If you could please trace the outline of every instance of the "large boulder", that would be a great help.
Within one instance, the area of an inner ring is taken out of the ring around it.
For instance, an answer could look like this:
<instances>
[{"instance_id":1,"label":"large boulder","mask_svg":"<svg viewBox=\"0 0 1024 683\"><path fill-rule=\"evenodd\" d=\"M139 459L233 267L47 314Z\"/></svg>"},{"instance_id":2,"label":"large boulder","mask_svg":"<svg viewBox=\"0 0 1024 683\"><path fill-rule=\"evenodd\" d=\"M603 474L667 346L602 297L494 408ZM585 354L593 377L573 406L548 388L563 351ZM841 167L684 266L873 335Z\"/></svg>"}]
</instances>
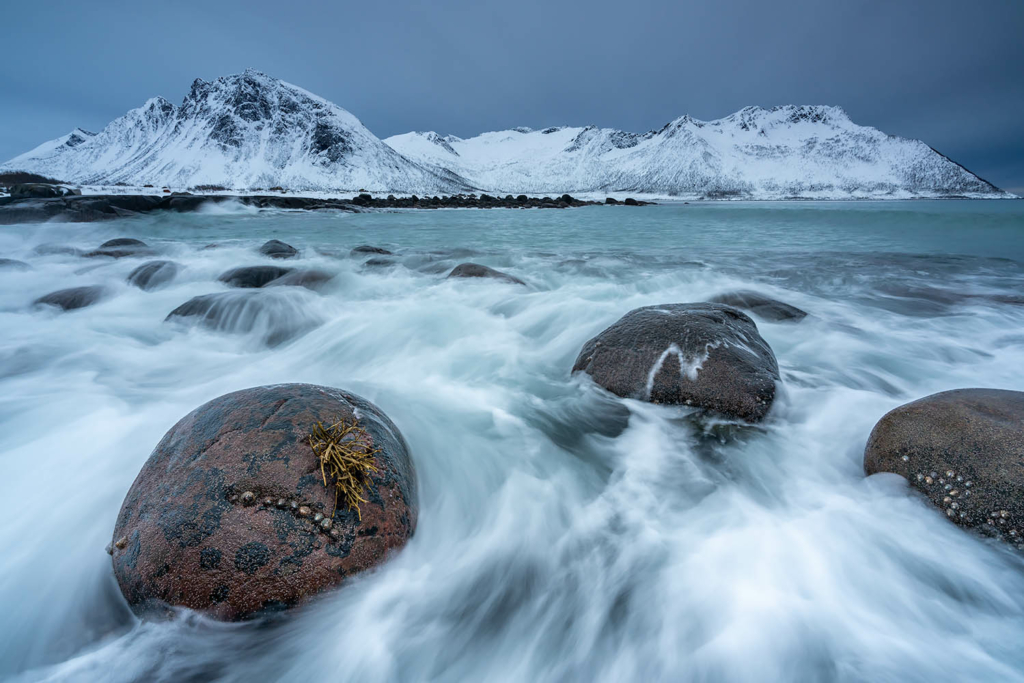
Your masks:
<instances>
[{"instance_id":1,"label":"large boulder","mask_svg":"<svg viewBox=\"0 0 1024 683\"><path fill-rule=\"evenodd\" d=\"M779 374L776 358L754 323L747 315L729 306L706 303L652 305L633 310L584 345L573 367L573 372L586 372L601 386L619 396L664 404L681 404L702 408L714 413L751 422L758 422L766 416L774 400Z\"/></svg>"},{"instance_id":2,"label":"large boulder","mask_svg":"<svg viewBox=\"0 0 1024 683\"><path fill-rule=\"evenodd\" d=\"M794 306L750 290L741 290L725 293L712 297L709 301L728 305L739 309L748 311L763 319L778 322L797 322L807 316L806 312Z\"/></svg>"},{"instance_id":3,"label":"large boulder","mask_svg":"<svg viewBox=\"0 0 1024 683\"><path fill-rule=\"evenodd\" d=\"M292 258L298 255L298 250L291 246L279 240L273 239L263 244L259 250L260 253L271 258L278 259L285 259Z\"/></svg>"},{"instance_id":4,"label":"large boulder","mask_svg":"<svg viewBox=\"0 0 1024 683\"><path fill-rule=\"evenodd\" d=\"M92 285L63 289L50 293L39 298L34 301L34 305L48 305L57 307L65 311L87 307L99 301L105 295L105 289L98 285Z\"/></svg>"},{"instance_id":5,"label":"large boulder","mask_svg":"<svg viewBox=\"0 0 1024 683\"><path fill-rule=\"evenodd\" d=\"M293 269L274 266L247 266L232 269L219 276L218 280L232 287L247 288L259 288L291 272Z\"/></svg>"},{"instance_id":6,"label":"large boulder","mask_svg":"<svg viewBox=\"0 0 1024 683\"><path fill-rule=\"evenodd\" d=\"M416 475L407 444L395 424L371 402L338 389L306 384L286 384L253 388L224 395L201 406L178 422L155 447L127 494L117 519L110 548L115 577L126 599L136 611L163 604L189 607L222 619L236 620L291 606L383 562L390 552L402 547L415 530L418 510ZM370 453L374 470L365 474L358 488L364 501L346 508L344 494L336 500L335 479L324 484L320 461L309 440L318 422L327 427L341 421L356 428L337 443L354 444L364 454Z\"/></svg>"},{"instance_id":7,"label":"large boulder","mask_svg":"<svg viewBox=\"0 0 1024 683\"><path fill-rule=\"evenodd\" d=\"M868 475L884 472L895 473L907 479L911 486L922 493L950 519L961 526L979 528L1020 546L1024 537L1024 392L989 389L960 389L931 395L896 408L881 418L872 431L865 450L864 469Z\"/></svg>"},{"instance_id":8,"label":"large boulder","mask_svg":"<svg viewBox=\"0 0 1024 683\"><path fill-rule=\"evenodd\" d=\"M171 282L176 276L179 270L179 265L171 261L160 260L145 263L136 268L129 274L127 281L130 285L135 286L145 291L151 291Z\"/></svg>"},{"instance_id":9,"label":"large boulder","mask_svg":"<svg viewBox=\"0 0 1024 683\"><path fill-rule=\"evenodd\" d=\"M455 278L488 278L516 284L525 285L525 282L509 274L479 264L471 263L464 263L455 267L448 275L448 279Z\"/></svg>"}]
</instances>

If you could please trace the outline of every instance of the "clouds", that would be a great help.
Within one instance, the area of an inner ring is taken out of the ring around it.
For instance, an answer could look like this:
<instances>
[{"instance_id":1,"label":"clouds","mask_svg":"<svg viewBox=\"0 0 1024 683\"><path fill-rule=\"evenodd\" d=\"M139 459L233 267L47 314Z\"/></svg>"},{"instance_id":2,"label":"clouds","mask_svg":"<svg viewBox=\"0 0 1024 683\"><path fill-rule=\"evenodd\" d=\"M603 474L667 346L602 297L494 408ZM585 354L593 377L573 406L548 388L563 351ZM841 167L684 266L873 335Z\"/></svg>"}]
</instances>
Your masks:
<instances>
[{"instance_id":1,"label":"clouds","mask_svg":"<svg viewBox=\"0 0 1024 683\"><path fill-rule=\"evenodd\" d=\"M996 184L1012 188L1024 186L1024 128L1018 118L1024 107L1024 4L1013 0L824 3L805 0L706 2L550 2L522 0L518 3L440 2L340 3L184 0L176 3L24 3L6 9L0 38L15 61L0 74L0 157L5 159L80 125L93 130L157 93L178 102L195 77L213 78L251 66L314 91L350 110L380 137L415 129L467 135L496 128L588 123L639 131L655 128L684 113L705 119L721 117L747 104L821 103L842 105L856 122L925 141Z\"/></svg>"}]
</instances>

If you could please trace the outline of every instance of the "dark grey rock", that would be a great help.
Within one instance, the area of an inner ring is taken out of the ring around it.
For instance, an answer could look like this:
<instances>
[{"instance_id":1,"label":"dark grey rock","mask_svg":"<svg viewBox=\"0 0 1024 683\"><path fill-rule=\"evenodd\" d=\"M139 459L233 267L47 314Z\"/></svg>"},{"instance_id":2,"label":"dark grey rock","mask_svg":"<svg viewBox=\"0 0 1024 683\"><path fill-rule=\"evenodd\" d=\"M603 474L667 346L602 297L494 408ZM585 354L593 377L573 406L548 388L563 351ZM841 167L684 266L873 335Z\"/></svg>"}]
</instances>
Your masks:
<instances>
[{"instance_id":1,"label":"dark grey rock","mask_svg":"<svg viewBox=\"0 0 1024 683\"><path fill-rule=\"evenodd\" d=\"M521 285L525 285L525 282L509 274L496 270L489 267L473 263L464 263L455 267L448 275L448 279L455 278L490 278Z\"/></svg>"},{"instance_id":2,"label":"dark grey rock","mask_svg":"<svg viewBox=\"0 0 1024 683\"><path fill-rule=\"evenodd\" d=\"M148 262L134 269L127 278L128 283L145 291L152 291L172 281L176 276L180 268L178 264L170 261L160 260Z\"/></svg>"},{"instance_id":3,"label":"dark grey rock","mask_svg":"<svg viewBox=\"0 0 1024 683\"><path fill-rule=\"evenodd\" d=\"M635 309L585 344L574 365L573 372L586 372L601 386L619 396L665 404L683 404L706 409L711 412L756 423L766 416L774 400L779 374L777 362L770 347L759 334L755 323L744 313L728 306L706 303L652 305Z\"/></svg>"},{"instance_id":4,"label":"dark grey rock","mask_svg":"<svg viewBox=\"0 0 1024 683\"><path fill-rule=\"evenodd\" d=\"M267 283L266 287L289 286L300 286L311 290L318 291L324 288L329 281L334 278L334 275L325 271L316 269L308 269L306 270L295 270L287 273Z\"/></svg>"},{"instance_id":5,"label":"dark grey rock","mask_svg":"<svg viewBox=\"0 0 1024 683\"><path fill-rule=\"evenodd\" d=\"M146 243L140 240L132 238L116 238L103 243L98 249L82 254L86 257L103 257L120 258L149 256L155 253Z\"/></svg>"},{"instance_id":6,"label":"dark grey rock","mask_svg":"<svg viewBox=\"0 0 1024 683\"><path fill-rule=\"evenodd\" d=\"M0 258L0 269L19 270L23 271L31 269L31 266L26 262L14 259Z\"/></svg>"},{"instance_id":7,"label":"dark grey rock","mask_svg":"<svg viewBox=\"0 0 1024 683\"><path fill-rule=\"evenodd\" d=\"M884 472L895 473L907 479L912 487L923 494L952 521L961 526L979 530L1021 547L1024 542L1024 392L990 389L959 389L931 395L896 408L881 418L872 431L865 450L864 469L868 475Z\"/></svg>"},{"instance_id":8,"label":"dark grey rock","mask_svg":"<svg viewBox=\"0 0 1024 683\"><path fill-rule=\"evenodd\" d=\"M278 259L285 259L292 258L298 255L298 250L290 245L275 239L266 242L259 249L260 253L271 258Z\"/></svg>"},{"instance_id":9,"label":"dark grey rock","mask_svg":"<svg viewBox=\"0 0 1024 683\"><path fill-rule=\"evenodd\" d=\"M102 286L95 285L70 288L56 291L39 298L33 304L38 305L49 305L58 307L65 311L77 309L89 306L99 301L106 292Z\"/></svg>"},{"instance_id":10,"label":"dark grey rock","mask_svg":"<svg viewBox=\"0 0 1024 683\"><path fill-rule=\"evenodd\" d=\"M386 249L369 245L360 245L351 250L351 255L356 256L367 254L392 255L394 253Z\"/></svg>"},{"instance_id":11,"label":"dark grey rock","mask_svg":"<svg viewBox=\"0 0 1024 683\"><path fill-rule=\"evenodd\" d=\"M259 288L291 272L294 269L275 266L248 266L231 269L223 274L217 279L232 287L247 288Z\"/></svg>"},{"instance_id":12,"label":"dark grey rock","mask_svg":"<svg viewBox=\"0 0 1024 683\"><path fill-rule=\"evenodd\" d=\"M172 311L165 320L197 325L211 330L234 334L258 333L260 341L271 347L276 346L303 335L321 324L322 320L302 307L301 302L294 297L286 295L289 288L277 288L273 290L245 290L221 292L194 297Z\"/></svg>"},{"instance_id":13,"label":"dark grey rock","mask_svg":"<svg viewBox=\"0 0 1024 683\"><path fill-rule=\"evenodd\" d=\"M797 322L807 316L806 312L796 307L750 290L742 290L720 294L711 298L711 302L724 304L748 311L766 320L781 322Z\"/></svg>"}]
</instances>

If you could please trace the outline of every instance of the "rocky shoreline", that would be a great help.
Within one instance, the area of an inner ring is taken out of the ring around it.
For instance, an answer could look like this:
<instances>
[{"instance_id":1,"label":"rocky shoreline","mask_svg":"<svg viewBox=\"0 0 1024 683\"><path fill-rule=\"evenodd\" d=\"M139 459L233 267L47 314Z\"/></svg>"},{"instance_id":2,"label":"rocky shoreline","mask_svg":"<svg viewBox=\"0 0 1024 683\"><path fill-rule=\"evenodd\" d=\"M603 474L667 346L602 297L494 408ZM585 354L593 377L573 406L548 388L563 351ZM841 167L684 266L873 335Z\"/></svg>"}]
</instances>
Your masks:
<instances>
[{"instance_id":1,"label":"rocky shoreline","mask_svg":"<svg viewBox=\"0 0 1024 683\"><path fill-rule=\"evenodd\" d=\"M464 194L424 197L413 196L405 197L376 197L363 192L350 199L305 197L285 195L217 195L182 193L159 195L84 195L54 191L55 186L34 184L30 187L11 187L11 196L0 198L0 225L40 222L56 219L71 222L91 222L121 218L160 211L193 212L205 205L232 202L263 209L358 212L372 210L405 209L496 208L519 209L558 209L600 205L642 206L649 203L628 198L621 202L611 197L603 202L579 200L567 194L556 197L529 197L525 195L498 197L486 194Z\"/></svg>"}]
</instances>

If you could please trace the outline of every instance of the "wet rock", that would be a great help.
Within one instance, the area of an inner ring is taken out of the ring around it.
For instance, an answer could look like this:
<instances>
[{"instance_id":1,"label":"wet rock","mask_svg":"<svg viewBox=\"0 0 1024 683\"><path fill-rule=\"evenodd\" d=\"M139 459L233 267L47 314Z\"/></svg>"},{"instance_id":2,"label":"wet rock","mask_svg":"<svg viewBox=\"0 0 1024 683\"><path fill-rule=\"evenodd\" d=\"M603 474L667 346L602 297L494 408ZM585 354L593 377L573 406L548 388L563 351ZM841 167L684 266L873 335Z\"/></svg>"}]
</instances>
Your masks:
<instances>
[{"instance_id":1,"label":"wet rock","mask_svg":"<svg viewBox=\"0 0 1024 683\"><path fill-rule=\"evenodd\" d=\"M382 563L390 552L402 547L415 530L418 510L415 470L406 443L396 426L374 404L342 390L306 384L285 384L243 390L216 398L180 420L157 445L125 497L113 533L112 560L115 578L129 604L138 612L163 604L186 606L222 619L237 620L295 604ZM335 513L335 486L323 484L319 462L307 440L315 423L331 424L340 419L358 420L366 445L379 449L358 513L343 508Z\"/></svg>"},{"instance_id":2,"label":"wet rock","mask_svg":"<svg viewBox=\"0 0 1024 683\"><path fill-rule=\"evenodd\" d=\"M153 255L155 252L143 241L132 238L116 238L103 243L98 249L82 254L86 257L110 257L115 258L138 257Z\"/></svg>"},{"instance_id":3,"label":"wet rock","mask_svg":"<svg viewBox=\"0 0 1024 683\"><path fill-rule=\"evenodd\" d=\"M231 269L219 276L218 280L232 287L245 288L259 288L287 274L291 273L293 269L274 266L250 266Z\"/></svg>"},{"instance_id":4,"label":"wet rock","mask_svg":"<svg viewBox=\"0 0 1024 683\"><path fill-rule=\"evenodd\" d=\"M637 206L638 202L634 199L629 197L627 197L624 201L623 203L628 206Z\"/></svg>"},{"instance_id":5,"label":"wet rock","mask_svg":"<svg viewBox=\"0 0 1024 683\"><path fill-rule=\"evenodd\" d=\"M896 408L881 418L872 431L865 450L864 470L869 475L887 471L903 476L949 518L960 526L978 529L1017 545L1024 543L1024 392L989 389L961 389L934 394Z\"/></svg>"},{"instance_id":6,"label":"wet rock","mask_svg":"<svg viewBox=\"0 0 1024 683\"><path fill-rule=\"evenodd\" d=\"M273 347L299 337L323 323L322 319L308 310L299 294L302 290L281 287L265 290L248 290L221 292L194 297L169 313L165 320L197 325L213 331L236 334L254 334L264 344Z\"/></svg>"},{"instance_id":7,"label":"wet rock","mask_svg":"<svg viewBox=\"0 0 1024 683\"><path fill-rule=\"evenodd\" d=\"M30 270L31 266L26 262L14 259L4 258L0 258L0 270Z\"/></svg>"},{"instance_id":8,"label":"wet rock","mask_svg":"<svg viewBox=\"0 0 1024 683\"><path fill-rule=\"evenodd\" d=\"M473 263L464 263L455 267L448 275L448 279L455 278L488 278L500 280L525 286L525 282L513 276L486 266Z\"/></svg>"},{"instance_id":9,"label":"wet rock","mask_svg":"<svg viewBox=\"0 0 1024 683\"><path fill-rule=\"evenodd\" d=\"M276 259L286 259L298 256L298 250L291 246L278 240L274 239L266 242L260 247L259 252L264 255Z\"/></svg>"},{"instance_id":10,"label":"wet rock","mask_svg":"<svg viewBox=\"0 0 1024 683\"><path fill-rule=\"evenodd\" d=\"M781 322L796 322L807 316L806 312L796 307L750 290L742 290L720 294L711 298L711 302L724 304L748 311L766 320Z\"/></svg>"},{"instance_id":11,"label":"wet rock","mask_svg":"<svg viewBox=\"0 0 1024 683\"><path fill-rule=\"evenodd\" d=\"M34 305L49 305L58 307L66 311L87 307L99 301L106 292L102 286L95 285L70 288L56 291L39 298L35 300Z\"/></svg>"},{"instance_id":12,"label":"wet rock","mask_svg":"<svg viewBox=\"0 0 1024 683\"><path fill-rule=\"evenodd\" d=\"M747 315L729 306L707 303L653 305L635 309L585 344L574 365L573 372L586 372L601 386L619 396L666 404L686 404L726 416L753 422L762 421L772 405L779 376L777 361L770 347L759 334L756 325Z\"/></svg>"},{"instance_id":13,"label":"wet rock","mask_svg":"<svg viewBox=\"0 0 1024 683\"><path fill-rule=\"evenodd\" d=\"M82 250L68 245L50 244L40 244L32 251L36 254L45 256L50 255L64 255L79 256L82 254Z\"/></svg>"},{"instance_id":14,"label":"wet rock","mask_svg":"<svg viewBox=\"0 0 1024 683\"><path fill-rule=\"evenodd\" d=\"M367 268L389 268L395 266L396 262L392 259L379 257L369 259L363 263L363 266Z\"/></svg>"},{"instance_id":15,"label":"wet rock","mask_svg":"<svg viewBox=\"0 0 1024 683\"><path fill-rule=\"evenodd\" d=\"M148 262L136 268L129 274L127 281L130 285L135 286L145 291L152 291L172 281L176 276L180 268L178 264L171 261L160 260Z\"/></svg>"},{"instance_id":16,"label":"wet rock","mask_svg":"<svg viewBox=\"0 0 1024 683\"><path fill-rule=\"evenodd\" d=\"M386 249L369 245L361 245L352 249L350 253L353 256L357 256L367 254L392 255L394 253Z\"/></svg>"},{"instance_id":17,"label":"wet rock","mask_svg":"<svg viewBox=\"0 0 1024 683\"><path fill-rule=\"evenodd\" d=\"M327 283L334 278L334 275L323 270L311 269L306 270L296 270L283 275L267 283L267 287L288 286L300 286L314 291L318 291L324 288Z\"/></svg>"}]
</instances>

